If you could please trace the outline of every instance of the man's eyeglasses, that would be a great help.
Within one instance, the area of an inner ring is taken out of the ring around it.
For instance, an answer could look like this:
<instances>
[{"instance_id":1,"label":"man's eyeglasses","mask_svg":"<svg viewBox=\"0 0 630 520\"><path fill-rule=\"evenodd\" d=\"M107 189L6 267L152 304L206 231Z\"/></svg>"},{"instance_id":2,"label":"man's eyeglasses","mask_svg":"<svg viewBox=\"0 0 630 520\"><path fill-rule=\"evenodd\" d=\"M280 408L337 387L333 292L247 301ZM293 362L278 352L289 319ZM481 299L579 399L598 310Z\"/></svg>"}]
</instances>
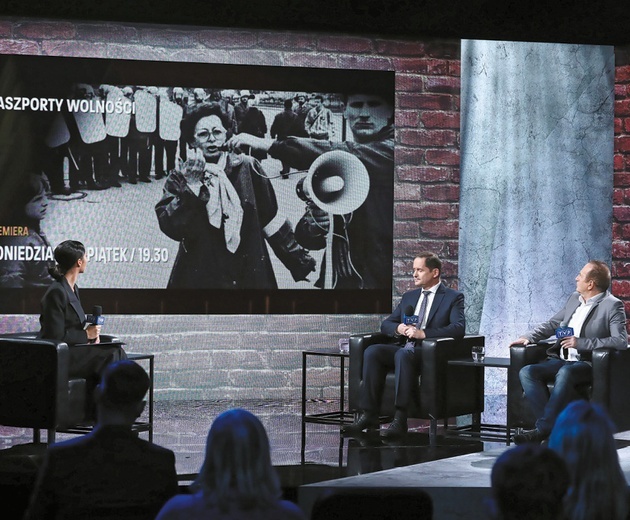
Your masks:
<instances>
[{"instance_id":1,"label":"man's eyeglasses","mask_svg":"<svg viewBox=\"0 0 630 520\"><path fill-rule=\"evenodd\" d=\"M212 135L213 140L218 140L222 138L226 135L226 131L218 128L216 128L211 131L207 130L201 130L195 133L194 136L197 141L201 143L207 142Z\"/></svg>"}]
</instances>

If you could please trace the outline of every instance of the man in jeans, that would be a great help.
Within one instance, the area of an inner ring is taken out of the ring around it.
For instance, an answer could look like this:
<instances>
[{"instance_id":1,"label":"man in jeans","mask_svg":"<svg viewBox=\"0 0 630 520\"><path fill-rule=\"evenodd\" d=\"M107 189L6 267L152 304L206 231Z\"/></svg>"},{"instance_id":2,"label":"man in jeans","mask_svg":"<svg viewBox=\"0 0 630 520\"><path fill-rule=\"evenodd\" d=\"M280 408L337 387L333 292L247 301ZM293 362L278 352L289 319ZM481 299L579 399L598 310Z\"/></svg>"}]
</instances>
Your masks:
<instances>
[{"instance_id":1,"label":"man in jeans","mask_svg":"<svg viewBox=\"0 0 630 520\"><path fill-rule=\"evenodd\" d=\"M528 442L540 443L548 438L557 417L567 404L579 397L576 387L592 382L592 351L597 348L608 347L624 350L628 348L626 325L626 316L623 303L608 291L611 281L610 270L604 262L593 260L587 263L576 277L576 292L572 294L563 309L549 320L512 342L510 346L531 344L546 339L555 334L557 328L562 325L573 329L574 335L557 340L547 352L548 358L543 362L526 366L521 369L519 376L526 398L537 420L535 429L525 431L514 436L514 442L519 445ZM549 393L547 383L554 383L553 392Z\"/></svg>"}]
</instances>

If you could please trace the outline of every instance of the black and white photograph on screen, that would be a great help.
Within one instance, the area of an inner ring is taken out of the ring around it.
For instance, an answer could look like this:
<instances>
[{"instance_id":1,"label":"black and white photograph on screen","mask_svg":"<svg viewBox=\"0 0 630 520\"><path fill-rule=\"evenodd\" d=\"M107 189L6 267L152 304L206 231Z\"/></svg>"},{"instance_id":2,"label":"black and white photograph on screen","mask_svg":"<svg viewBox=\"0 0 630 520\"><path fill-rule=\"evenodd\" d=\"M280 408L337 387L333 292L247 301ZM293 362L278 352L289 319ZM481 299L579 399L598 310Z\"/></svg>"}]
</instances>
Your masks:
<instances>
[{"instance_id":1,"label":"black and white photograph on screen","mask_svg":"<svg viewBox=\"0 0 630 520\"><path fill-rule=\"evenodd\" d=\"M284 77L270 67L240 67L220 81L192 84L186 75L181 84L112 82L124 74L81 73L79 65L63 86L32 85L20 96L18 81L0 95L1 139L7 140L6 125L21 118L29 120L18 126L23 145L13 151L23 155L27 149L30 159L20 168L3 168L1 183L4 192L0 226L0 287L47 286L46 268L52 261L52 248L70 236L86 244L90 273L85 288L158 289L236 289L245 290L304 289L386 289L391 287L393 224L394 120L393 83L389 74L361 84L351 80L354 71L337 71L328 89L325 74L308 89L301 88L308 70L283 68ZM248 83L240 79L253 71L257 81ZM50 68L49 60L41 59L41 74ZM195 64L196 68L212 70L214 66ZM5 165L21 164L16 157Z\"/></svg>"}]
</instances>

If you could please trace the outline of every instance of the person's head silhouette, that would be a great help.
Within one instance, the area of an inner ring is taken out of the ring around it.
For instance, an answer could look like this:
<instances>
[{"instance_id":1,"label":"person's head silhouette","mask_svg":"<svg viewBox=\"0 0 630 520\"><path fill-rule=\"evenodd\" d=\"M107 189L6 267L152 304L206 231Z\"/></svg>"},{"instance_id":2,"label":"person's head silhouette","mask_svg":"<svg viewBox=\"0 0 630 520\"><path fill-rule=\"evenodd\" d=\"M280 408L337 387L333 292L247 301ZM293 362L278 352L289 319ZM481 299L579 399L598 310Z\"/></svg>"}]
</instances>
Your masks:
<instances>
[{"instance_id":1,"label":"person's head silhouette","mask_svg":"<svg viewBox=\"0 0 630 520\"><path fill-rule=\"evenodd\" d=\"M600 405L584 400L578 400L569 404L558 417L551 433L548 446L562 457L566 463L571 477L571 484L565 500L566 517L575 520L598 518L604 518L613 520L626 519L629 510L627 483L620 465L614 437L615 428L607 413Z\"/></svg>"},{"instance_id":2,"label":"person's head silhouette","mask_svg":"<svg viewBox=\"0 0 630 520\"><path fill-rule=\"evenodd\" d=\"M142 412L145 405L144 398L149 388L150 382L149 377L143 368L132 360L121 360L108 365L103 371L99 385L95 388L95 397L97 408L97 420L99 425L112 424L131 425Z\"/></svg>"},{"instance_id":3,"label":"person's head silhouette","mask_svg":"<svg viewBox=\"0 0 630 520\"><path fill-rule=\"evenodd\" d=\"M555 520L561 518L563 510L563 498L567 491L570 480L566 465L561 457L547 447L529 443L506 451L497 459L492 469L491 480L493 498L491 502L491 518L506 520Z\"/></svg>"},{"instance_id":4,"label":"person's head silhouette","mask_svg":"<svg viewBox=\"0 0 630 520\"><path fill-rule=\"evenodd\" d=\"M193 487L200 490L221 508L226 509L236 502L239 508L246 509L271 505L278 501L281 495L281 490L278 478L271 463L269 440L265 430L259 419L251 413L242 409L231 409L219 415L212 424L207 439L205 460Z\"/></svg>"}]
</instances>

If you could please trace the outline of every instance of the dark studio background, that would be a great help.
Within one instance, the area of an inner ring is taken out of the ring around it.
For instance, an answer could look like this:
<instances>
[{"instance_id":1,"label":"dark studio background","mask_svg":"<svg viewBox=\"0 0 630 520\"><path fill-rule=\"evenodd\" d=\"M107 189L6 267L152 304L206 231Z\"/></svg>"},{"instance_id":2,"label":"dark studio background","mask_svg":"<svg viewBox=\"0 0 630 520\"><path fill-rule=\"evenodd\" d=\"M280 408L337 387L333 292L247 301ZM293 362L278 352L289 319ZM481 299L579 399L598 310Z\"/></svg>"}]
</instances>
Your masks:
<instances>
[{"instance_id":1,"label":"dark studio background","mask_svg":"<svg viewBox=\"0 0 630 520\"><path fill-rule=\"evenodd\" d=\"M502 40L573 42L600 44L619 44L628 42L628 9L624 2L614 1L593 2L568 0L549 2L545 0L526 1L474 0L464 1L420 0L267 0L256 2L249 0L215 1L191 0L175 4L162 0L118 0L102 1L68 0L60 2L11 0L0 2L0 16L29 16L41 18L123 21L137 23L160 23L222 27L259 28L286 30L306 30L354 33L376 33L417 37L466 38Z\"/></svg>"},{"instance_id":2,"label":"dark studio background","mask_svg":"<svg viewBox=\"0 0 630 520\"><path fill-rule=\"evenodd\" d=\"M549 1L447 0L193 0L178 2L159 0L65 0L56 2L15 0L0 1L0 17L94 21L92 29L104 35L109 33L99 22L111 22L111 32L121 31L121 24L169 24L160 33L161 38L185 39L176 26L236 29L262 29L268 31L315 31L347 35L378 34L409 41L419 48L418 42L433 39L480 39L598 44L622 46L630 42L629 8L622 2ZM392 308L389 292L377 305L366 297L362 316L344 315L345 307L330 309L310 308L302 314L302 302L256 300L246 309L222 296L223 315L209 316L204 312L171 309L154 300L142 302L130 297L121 308L106 305L100 295L85 294L86 309L94 303L102 304L108 316L108 329L125 338L131 352L151 352L156 354L156 402L173 400L173 409L178 408L177 400L244 400L255 394L268 395L287 400L295 399L299 390L299 353L301 349L335 345L338 339L352 333L377 329L383 314ZM36 298L22 315L1 315L5 330L36 329L38 315L31 309L39 303ZM328 398L337 391L338 369L322 363L316 384L319 397ZM394 293L400 293L409 286L408 264L399 262L394 265ZM198 439L186 440L175 448L183 453L204 443L201 433ZM187 427L179 424L156 442L174 446L176 432ZM255 315L247 335L240 335L241 319L233 314ZM10 39L10 24L0 25L0 37ZM456 263L451 259L447 276L457 278ZM141 316L133 309L141 304L147 307ZM26 45L28 34L14 45ZM55 45L63 38L57 34L51 39ZM186 461L191 468L198 467L196 460ZM440 235L433 243L449 242ZM269 308L276 309L277 317L269 315ZM283 315L303 314L294 320ZM288 443L285 451L294 450L295 446ZM192 318L180 315L189 313L199 315ZM457 234L457 224L454 220L453 233ZM454 249L449 258L458 258ZM208 414L204 429L213 414Z\"/></svg>"}]
</instances>

